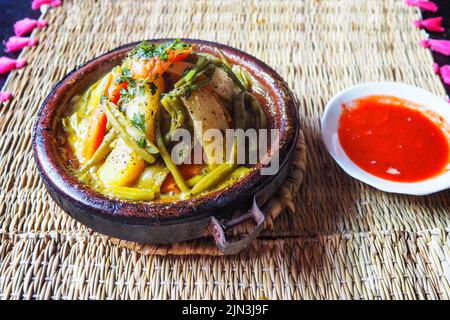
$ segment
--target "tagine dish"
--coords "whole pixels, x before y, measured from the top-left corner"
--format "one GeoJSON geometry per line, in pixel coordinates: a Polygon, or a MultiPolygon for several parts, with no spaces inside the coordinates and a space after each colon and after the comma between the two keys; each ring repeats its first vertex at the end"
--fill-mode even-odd
{"type": "Polygon", "coordinates": [[[57,204],[73,217],[94,230],[119,239],[143,243],[172,243],[212,235],[220,249],[228,254],[242,250],[262,229],[266,215],[261,209],[279,189],[285,180],[299,136],[299,123],[296,100],[283,79],[265,63],[240,50],[212,42],[187,39],[153,39],[122,46],[93,59],[69,73],[50,92],[38,113],[33,135],[33,148],[38,169],[50,194],[57,204]],[[229,228],[249,220],[255,221],[255,228],[236,244],[224,241],[223,228],[229,228]]]}
{"type": "Polygon", "coordinates": [[[73,97],[61,121],[60,137],[65,143],[64,160],[78,179],[95,190],[111,198],[135,201],[169,200],[184,199],[222,188],[240,179],[249,172],[251,163],[237,163],[237,143],[235,138],[226,146],[226,138],[218,142],[205,134],[211,129],[224,135],[228,129],[266,129],[266,116],[261,105],[265,102],[264,92],[253,77],[242,67],[230,63],[218,49],[217,55],[197,51],[194,45],[175,40],[157,45],[144,41],[131,50],[121,64],[113,68],[83,92],[73,97]],[[178,142],[180,132],[188,134],[188,143],[183,145],[178,142]],[[195,154],[193,147],[197,141],[199,153],[195,154]]]}

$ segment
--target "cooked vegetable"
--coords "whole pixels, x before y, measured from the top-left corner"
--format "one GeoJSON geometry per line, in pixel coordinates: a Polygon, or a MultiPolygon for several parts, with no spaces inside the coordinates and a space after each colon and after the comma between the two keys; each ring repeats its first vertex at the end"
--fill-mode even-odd
{"type": "Polygon", "coordinates": [[[160,96],[164,89],[164,80],[160,78],[150,83],[145,83],[141,85],[140,90],[136,90],[134,97],[122,106],[125,110],[126,117],[131,120],[133,125],[136,126],[144,132],[149,141],[153,143],[155,142],[155,117],[159,110],[160,96]]]}
{"type": "Polygon", "coordinates": [[[83,155],[85,160],[89,160],[98,148],[102,142],[103,138],[106,128],[107,119],[105,114],[102,108],[99,105],[94,111],[93,115],[92,115],[88,132],[83,150],[83,155]]]}
{"type": "Polygon", "coordinates": [[[93,110],[98,107],[101,101],[101,99],[104,95],[111,82],[113,77],[111,73],[108,73],[102,78],[98,84],[94,84],[95,87],[90,94],[86,108],[84,111],[85,115],[89,116],[91,115],[93,110]]]}
{"type": "Polygon", "coordinates": [[[254,96],[247,92],[242,92],[235,95],[234,108],[233,112],[234,114],[235,124],[236,128],[246,129],[253,128],[259,129],[262,128],[266,128],[267,123],[265,114],[261,107],[260,103],[254,96]]]}
{"type": "Polygon", "coordinates": [[[183,97],[182,99],[193,123],[194,133],[197,139],[201,142],[207,157],[208,162],[212,164],[217,163],[223,163],[223,158],[218,160],[209,147],[211,142],[203,138],[203,133],[209,129],[214,129],[225,130],[229,128],[227,120],[223,110],[219,103],[207,89],[200,89],[193,92],[190,97],[183,97]]]}
{"type": "Polygon", "coordinates": [[[145,161],[121,139],[119,138],[114,148],[100,167],[98,171],[98,174],[101,181],[105,186],[129,186],[134,182],[145,168],[145,161]]]}
{"type": "Polygon", "coordinates": [[[149,163],[153,163],[155,159],[152,153],[157,153],[158,151],[156,147],[150,142],[146,138],[143,133],[141,133],[135,128],[130,124],[128,123],[126,118],[119,112],[114,104],[107,102],[105,102],[102,106],[113,128],[128,146],[142,158],[149,163]],[[143,139],[144,145],[138,143],[138,141],[143,141],[139,139],[143,139]]]}
{"type": "Polygon", "coordinates": [[[159,45],[151,44],[144,41],[130,52],[130,58],[131,72],[136,79],[149,79],[153,81],[163,74],[175,62],[184,60],[192,51],[191,47],[176,40],[171,43],[159,45]]]}
{"type": "Polygon", "coordinates": [[[164,182],[169,174],[169,170],[163,164],[157,163],[153,165],[146,167],[138,179],[136,183],[136,188],[142,188],[152,190],[155,194],[160,192],[161,187],[164,182]]]}
{"type": "Polygon", "coordinates": [[[171,115],[171,125],[169,131],[166,135],[165,140],[170,141],[173,134],[175,130],[183,126],[184,125],[185,117],[184,107],[183,107],[181,102],[178,97],[170,96],[166,96],[160,101],[165,108],[171,115]]]}
{"type": "Polygon", "coordinates": [[[234,142],[233,147],[229,161],[218,166],[197,182],[191,191],[191,194],[195,195],[205,191],[214,187],[220,182],[230,175],[236,167],[237,163],[237,146],[234,142]]]}
{"type": "Polygon", "coordinates": [[[183,192],[188,192],[189,188],[186,184],[177,167],[173,162],[171,157],[166,148],[162,134],[159,126],[159,122],[157,122],[156,127],[156,142],[158,147],[160,151],[161,156],[165,164],[170,171],[179,189],[183,192]]]}
{"type": "Polygon", "coordinates": [[[105,188],[105,193],[114,197],[128,200],[139,201],[147,201],[154,200],[155,196],[155,192],[152,190],[140,188],[128,187],[111,187],[109,188],[105,188]]]}
{"type": "Polygon", "coordinates": [[[90,122],[82,153],[85,161],[88,161],[95,152],[100,145],[103,139],[105,133],[106,125],[107,120],[102,108],[100,106],[100,101],[101,97],[110,83],[112,79],[112,75],[111,73],[106,76],[103,79],[90,96],[88,104],[88,110],[94,108],[93,114],[91,115],[90,122]]]}
{"type": "Polygon", "coordinates": [[[241,91],[247,91],[246,87],[231,69],[230,65],[227,60],[223,58],[223,53],[220,52],[222,56],[222,59],[215,57],[210,54],[202,54],[202,56],[206,57],[209,61],[219,68],[220,68],[225,72],[241,91]]]}
{"type": "Polygon", "coordinates": [[[174,63],[173,64],[173,65],[167,69],[167,78],[171,81],[169,82],[175,83],[178,79],[182,78],[187,70],[192,68],[193,64],[183,61],[178,61],[174,63]]]}
{"type": "Polygon", "coordinates": [[[217,68],[215,71],[211,80],[211,85],[217,94],[222,98],[228,101],[232,101],[234,96],[234,91],[233,80],[221,69],[217,68]]]}
{"type": "MultiPolygon", "coordinates": [[[[197,164],[182,164],[178,168],[183,179],[187,179],[186,184],[190,187],[194,186],[196,181],[198,181],[201,177],[201,173],[204,166],[197,164]],[[198,180],[192,180],[193,178],[198,180]]],[[[165,180],[161,188],[161,193],[167,193],[171,192],[175,193],[179,193],[180,191],[172,175],[170,173],[165,180]]]]}
{"type": "Polygon", "coordinates": [[[236,182],[252,169],[237,164],[237,146],[234,142],[229,161],[225,162],[226,139],[214,141],[215,137],[204,135],[211,128],[222,134],[228,129],[236,128],[249,129],[265,128],[267,124],[264,111],[256,97],[252,93],[264,94],[258,84],[245,69],[228,61],[221,51],[214,54],[200,52],[192,45],[176,40],[167,43],[155,44],[144,41],[133,49],[121,63],[79,95],[71,99],[68,114],[62,120],[68,148],[72,151],[67,153],[75,163],[73,167],[75,176],[98,191],[112,198],[133,201],[174,201],[200,195],[236,182]],[[203,154],[200,163],[193,164],[194,156],[200,154],[188,149],[178,149],[178,142],[171,140],[178,134],[177,129],[185,129],[190,135],[188,143],[195,143],[203,154]]]}
{"type": "Polygon", "coordinates": [[[80,171],[84,172],[89,169],[93,166],[99,163],[106,158],[106,157],[112,149],[111,145],[114,140],[115,140],[117,136],[115,131],[111,130],[105,135],[105,136],[101,144],[92,156],[81,169],[80,171]]]}

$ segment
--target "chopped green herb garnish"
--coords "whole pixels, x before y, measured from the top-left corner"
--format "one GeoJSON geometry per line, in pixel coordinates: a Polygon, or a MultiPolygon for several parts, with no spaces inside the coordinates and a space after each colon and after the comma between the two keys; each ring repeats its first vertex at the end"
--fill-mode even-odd
{"type": "Polygon", "coordinates": [[[132,76],[131,72],[127,67],[123,67],[122,70],[122,75],[127,78],[131,78],[132,76]]]}
{"type": "Polygon", "coordinates": [[[159,44],[151,44],[147,41],[143,41],[132,50],[129,55],[130,57],[140,59],[150,59],[157,56],[160,60],[168,60],[168,52],[171,50],[183,50],[189,48],[190,46],[189,44],[181,42],[180,39],[176,39],[170,42],[159,44]]]}
{"type": "Polygon", "coordinates": [[[129,82],[134,82],[134,79],[132,79],[132,75],[130,70],[126,67],[123,67],[122,70],[122,75],[118,76],[115,80],[116,84],[120,84],[126,82],[131,83],[129,82]]]}
{"type": "Polygon", "coordinates": [[[133,116],[133,118],[131,121],[132,125],[139,129],[143,132],[145,133],[145,115],[143,114],[136,114],[136,112],[133,116]]]}
{"type": "Polygon", "coordinates": [[[144,136],[141,136],[140,138],[136,140],[137,145],[141,148],[145,148],[147,145],[147,144],[146,140],[144,136]]]}
{"type": "Polygon", "coordinates": [[[134,96],[132,92],[124,88],[123,87],[120,91],[120,97],[118,103],[118,104],[122,104],[127,102],[131,100],[134,96]]]}
{"type": "Polygon", "coordinates": [[[119,105],[128,102],[136,96],[144,95],[146,91],[146,85],[148,81],[147,79],[138,83],[132,79],[129,79],[127,89],[123,88],[120,91],[120,97],[118,103],[119,105]]]}

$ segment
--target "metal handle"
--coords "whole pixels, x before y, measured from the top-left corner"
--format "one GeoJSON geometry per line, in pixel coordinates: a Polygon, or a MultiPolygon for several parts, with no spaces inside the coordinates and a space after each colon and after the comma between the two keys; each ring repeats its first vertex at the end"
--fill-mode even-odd
{"type": "MultiPolygon", "coordinates": [[[[250,245],[251,242],[256,239],[256,238],[262,230],[266,217],[265,215],[259,208],[256,201],[256,197],[254,197],[252,206],[249,212],[242,216],[241,217],[240,221],[246,220],[251,217],[256,224],[254,229],[249,233],[239,240],[233,241],[228,241],[225,236],[224,226],[214,217],[212,217],[207,229],[210,235],[212,235],[215,241],[217,246],[222,253],[226,255],[233,255],[238,253],[250,245]]],[[[225,228],[230,227],[238,223],[228,223],[225,228]]]]}

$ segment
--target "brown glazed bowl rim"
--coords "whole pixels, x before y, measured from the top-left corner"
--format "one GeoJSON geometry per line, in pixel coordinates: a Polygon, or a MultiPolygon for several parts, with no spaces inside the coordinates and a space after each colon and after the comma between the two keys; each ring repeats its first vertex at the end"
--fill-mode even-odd
{"type": "MultiPolygon", "coordinates": [[[[50,92],[39,109],[33,130],[33,151],[38,170],[47,188],[72,206],[101,218],[112,219],[116,221],[131,221],[149,223],[158,223],[174,221],[181,217],[194,219],[221,213],[221,209],[231,205],[237,207],[240,202],[250,197],[267,185],[276,176],[265,176],[260,173],[261,163],[257,164],[247,176],[226,188],[191,199],[172,202],[153,201],[149,202],[135,202],[112,199],[95,191],[75,178],[64,165],[57,154],[56,133],[56,124],[62,108],[73,95],[80,92],[71,92],[76,83],[96,74],[97,78],[102,74],[98,71],[105,66],[111,66],[120,62],[122,58],[128,51],[140,42],[136,42],[124,45],[99,56],[76,68],[65,76],[50,92]]],[[[279,157],[280,169],[288,162],[296,141],[299,128],[299,121],[297,113],[297,103],[294,96],[286,83],[277,72],[260,60],[240,50],[218,43],[194,39],[181,39],[182,41],[196,45],[201,51],[211,52],[218,48],[233,62],[243,66],[259,81],[270,97],[272,114],[267,114],[280,129],[279,157]]],[[[174,40],[170,38],[146,40],[152,43],[159,43],[174,40]]]]}

